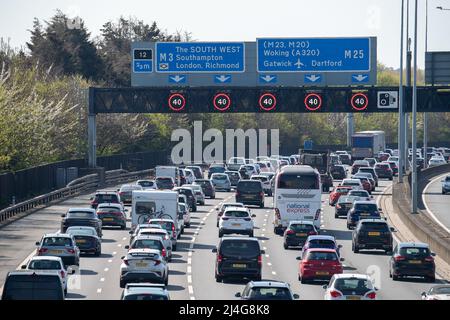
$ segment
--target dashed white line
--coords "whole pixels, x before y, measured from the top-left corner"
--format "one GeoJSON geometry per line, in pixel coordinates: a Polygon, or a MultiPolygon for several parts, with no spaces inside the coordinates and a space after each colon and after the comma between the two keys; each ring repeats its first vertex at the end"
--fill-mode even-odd
{"type": "Polygon", "coordinates": [[[108,263],[112,263],[112,259],[110,259],[109,258],[108,263]]]}
{"type": "Polygon", "coordinates": [[[272,265],[269,261],[267,264],[268,266],[272,266],[272,265]]]}
{"type": "Polygon", "coordinates": [[[188,286],[188,290],[190,295],[193,295],[193,287],[192,286],[188,286]]]}
{"type": "Polygon", "coordinates": [[[262,243],[265,243],[265,240],[261,240],[262,243]]]}
{"type": "Polygon", "coordinates": [[[127,237],[123,237],[122,241],[123,240],[127,240],[127,237]]]}
{"type": "Polygon", "coordinates": [[[102,289],[100,287],[98,290],[97,288],[97,293],[101,293],[102,291],[102,289]]]}
{"type": "Polygon", "coordinates": [[[116,252],[111,253],[114,255],[115,255],[118,253],[116,252]]]}
{"type": "Polygon", "coordinates": [[[190,300],[195,300],[195,297],[192,296],[191,295],[190,300]]]}
{"type": "Polygon", "coordinates": [[[192,251],[189,251],[188,254],[189,257],[193,256],[192,255],[192,251]]]}
{"type": "Polygon", "coordinates": [[[104,272],[108,272],[109,270],[109,268],[105,268],[104,271],[104,272]]]}
{"type": "Polygon", "coordinates": [[[118,247],[122,247],[122,244],[118,244],[118,247]]]}
{"type": "Polygon", "coordinates": [[[265,234],[261,234],[262,237],[265,237],[265,234]]]}
{"type": "Polygon", "coordinates": [[[193,259],[189,258],[188,257],[187,262],[188,265],[191,264],[192,260],[193,259]]]}
{"type": "Polygon", "coordinates": [[[274,275],[278,274],[274,271],[272,271],[272,274],[274,275]]]}
{"type": "Polygon", "coordinates": [[[104,282],[105,280],[105,278],[101,278],[100,281],[100,282],[104,282]]]}
{"type": "Polygon", "coordinates": [[[268,258],[269,258],[269,254],[266,254],[265,257],[268,258]]]}
{"type": "Polygon", "coordinates": [[[192,273],[192,267],[191,266],[187,266],[187,273],[192,273]]]}
{"type": "Polygon", "coordinates": [[[267,247],[263,247],[264,250],[267,250],[267,247]]]}
{"type": "Polygon", "coordinates": [[[188,283],[191,284],[192,282],[192,276],[190,275],[188,275],[187,278],[188,283]]]}

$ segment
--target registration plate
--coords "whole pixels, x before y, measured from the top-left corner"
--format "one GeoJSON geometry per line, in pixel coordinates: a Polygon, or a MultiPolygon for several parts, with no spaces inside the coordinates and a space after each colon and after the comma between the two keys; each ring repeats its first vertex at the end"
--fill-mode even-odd
{"type": "Polygon", "coordinates": [[[361,297],[357,296],[348,296],[347,295],[346,300],[361,300],[361,297]]]}
{"type": "Polygon", "coordinates": [[[75,241],[77,242],[75,243],[86,243],[86,240],[84,239],[80,239],[75,241]]]}
{"type": "Polygon", "coordinates": [[[103,221],[112,221],[115,219],[111,218],[103,218],[103,221]]]}
{"type": "Polygon", "coordinates": [[[232,267],[235,268],[245,268],[248,266],[245,264],[233,264],[232,267]]]}
{"type": "Polygon", "coordinates": [[[142,267],[140,268],[144,267],[147,267],[148,265],[148,263],[140,262],[136,263],[137,268],[138,267],[142,267]]]}
{"type": "Polygon", "coordinates": [[[369,232],[368,235],[371,236],[380,236],[380,232],[369,232]]]}
{"type": "Polygon", "coordinates": [[[409,260],[409,263],[412,264],[420,264],[423,262],[420,260],[409,260]]]}
{"type": "Polygon", "coordinates": [[[232,226],[235,227],[239,227],[242,225],[238,223],[233,223],[232,226]]]}
{"type": "Polygon", "coordinates": [[[303,237],[307,235],[306,233],[297,233],[296,236],[301,237],[303,237]]]}
{"type": "Polygon", "coordinates": [[[64,252],[61,250],[49,250],[49,253],[52,254],[61,254],[64,252]]]}
{"type": "Polygon", "coordinates": [[[317,270],[316,275],[329,275],[329,272],[319,271],[318,272],[317,270]]]}
{"type": "Polygon", "coordinates": [[[368,216],[371,214],[369,213],[368,213],[364,212],[366,213],[362,213],[359,215],[364,216],[368,216]]]}

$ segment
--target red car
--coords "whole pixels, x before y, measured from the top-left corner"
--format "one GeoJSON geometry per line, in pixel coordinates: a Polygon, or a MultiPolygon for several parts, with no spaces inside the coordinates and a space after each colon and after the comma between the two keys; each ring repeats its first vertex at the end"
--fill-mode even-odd
{"type": "Polygon", "coordinates": [[[351,178],[355,179],[359,179],[360,180],[364,190],[366,190],[370,195],[373,189],[371,182],[368,179],[368,178],[356,175],[351,178]]]}
{"type": "Polygon", "coordinates": [[[344,261],[344,259],[339,257],[336,251],[337,250],[329,249],[312,248],[306,252],[306,256],[302,258],[298,256],[297,260],[301,260],[299,267],[298,279],[301,283],[305,283],[311,280],[330,280],[334,274],[339,274],[343,273],[343,267],[341,261],[344,261]]]}
{"type": "Polygon", "coordinates": [[[337,186],[330,194],[329,200],[329,204],[330,206],[334,206],[337,202],[339,199],[341,195],[346,195],[352,189],[351,187],[343,186],[337,186]]]}

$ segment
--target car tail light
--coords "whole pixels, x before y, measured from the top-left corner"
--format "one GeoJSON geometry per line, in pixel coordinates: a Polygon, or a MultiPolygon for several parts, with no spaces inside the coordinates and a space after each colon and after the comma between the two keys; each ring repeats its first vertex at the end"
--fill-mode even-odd
{"type": "Polygon", "coordinates": [[[175,226],[176,225],[172,224],[172,234],[175,239],[176,237],[176,231],[175,226]]]}
{"type": "Polygon", "coordinates": [[[399,255],[398,255],[394,257],[394,260],[397,261],[402,261],[406,260],[406,257],[399,255]]]}
{"type": "Polygon", "coordinates": [[[123,196],[125,193],[124,192],[120,192],[119,195],[119,196],[123,196]]]}
{"type": "Polygon", "coordinates": [[[229,220],[229,218],[227,217],[222,217],[222,220],[227,221],[225,220],[229,220]]]}
{"type": "Polygon", "coordinates": [[[429,256],[425,258],[425,261],[428,262],[433,262],[434,260],[435,259],[431,256],[429,256]]]}
{"type": "Polygon", "coordinates": [[[275,208],[275,212],[276,218],[280,220],[281,218],[280,210],[277,208],[275,208]]]}
{"type": "Polygon", "coordinates": [[[71,254],[74,254],[75,252],[75,250],[73,249],[66,249],[67,252],[71,254]]]}
{"type": "Polygon", "coordinates": [[[165,259],[166,255],[167,255],[166,250],[164,247],[161,252],[161,254],[165,259]]]}
{"type": "Polygon", "coordinates": [[[262,255],[259,255],[258,258],[258,265],[262,265],[262,255]]]}
{"type": "Polygon", "coordinates": [[[341,296],[343,295],[338,291],[334,290],[330,292],[331,297],[336,298],[340,297],[341,296]]]}
{"type": "Polygon", "coordinates": [[[49,250],[45,248],[40,248],[42,249],[38,249],[38,254],[43,254],[47,252],[49,250]]]}
{"type": "Polygon", "coordinates": [[[320,217],[321,209],[319,209],[316,211],[315,220],[318,220],[320,217]]]}
{"type": "Polygon", "coordinates": [[[367,298],[371,299],[375,299],[376,297],[376,293],[375,292],[371,292],[366,295],[367,297],[367,298]]]}
{"type": "Polygon", "coordinates": [[[156,260],[154,266],[156,266],[160,264],[162,262],[160,260],[156,260]]]}
{"type": "Polygon", "coordinates": [[[251,218],[244,218],[245,221],[251,221],[251,218]]]}
{"type": "Polygon", "coordinates": [[[337,204],[336,207],[337,209],[341,209],[341,205],[337,204]]]}
{"type": "Polygon", "coordinates": [[[129,266],[129,261],[126,259],[123,260],[123,261],[125,265],[129,266]]]}
{"type": "Polygon", "coordinates": [[[315,231],[312,231],[308,232],[308,235],[317,235],[317,232],[315,231]]]}
{"type": "Polygon", "coordinates": [[[164,240],[169,240],[170,239],[168,235],[165,235],[164,238],[164,240]]]}
{"type": "Polygon", "coordinates": [[[263,197],[264,196],[264,192],[260,192],[260,197],[263,197]]]}
{"type": "Polygon", "coordinates": [[[285,233],[290,235],[296,233],[292,230],[290,229],[286,231],[287,232],[285,233]]]}
{"type": "Polygon", "coordinates": [[[223,259],[222,255],[218,254],[217,257],[217,262],[220,263],[221,263],[223,259]]]}
{"type": "Polygon", "coordinates": [[[60,272],[60,274],[62,279],[66,278],[65,277],[65,273],[62,269],[60,272]]]}

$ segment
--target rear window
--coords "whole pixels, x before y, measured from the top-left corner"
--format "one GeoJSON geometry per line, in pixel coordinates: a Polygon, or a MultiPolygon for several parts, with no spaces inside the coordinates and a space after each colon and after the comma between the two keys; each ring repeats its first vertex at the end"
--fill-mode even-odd
{"type": "Polygon", "coordinates": [[[172,231],[172,229],[173,223],[171,222],[163,222],[165,221],[157,222],[154,221],[150,223],[152,223],[161,225],[161,227],[167,231],[172,231]]]}
{"type": "Polygon", "coordinates": [[[220,249],[221,253],[225,255],[237,256],[255,256],[260,255],[260,250],[259,243],[255,241],[237,240],[228,240],[222,242],[220,249]]]}
{"type": "Polygon", "coordinates": [[[58,276],[42,275],[30,275],[18,276],[15,275],[8,277],[3,294],[3,299],[8,300],[63,300],[62,288],[60,280],[58,276]]]}
{"type": "Polygon", "coordinates": [[[173,187],[173,183],[172,179],[168,178],[157,178],[156,183],[157,187],[161,189],[170,188],[172,188],[173,187]]]}
{"type": "Polygon", "coordinates": [[[249,214],[247,212],[239,211],[226,211],[225,214],[226,217],[232,217],[241,218],[245,218],[249,217],[249,214]]]}
{"type": "Polygon", "coordinates": [[[268,178],[266,177],[253,177],[250,179],[254,180],[258,180],[264,182],[268,181],[268,178]]]}
{"type": "Polygon", "coordinates": [[[334,241],[330,240],[320,239],[317,239],[309,241],[309,248],[328,248],[333,249],[335,248],[335,244],[334,241]]]}
{"type": "Polygon", "coordinates": [[[140,181],[139,184],[140,186],[145,187],[152,187],[154,184],[154,182],[150,181],[140,181]]]}
{"type": "Polygon", "coordinates": [[[261,168],[266,168],[267,167],[266,164],[262,163],[257,163],[260,167],[261,168]]]}
{"type": "Polygon", "coordinates": [[[319,252],[314,252],[308,251],[307,261],[308,260],[324,260],[337,261],[338,259],[337,254],[334,252],[323,252],[317,251],[319,252]]]}
{"type": "Polygon", "coordinates": [[[370,212],[377,211],[377,205],[375,204],[355,204],[355,209],[359,211],[366,211],[370,212]]]}
{"type": "Polygon", "coordinates": [[[278,188],[285,189],[319,189],[319,175],[313,175],[289,174],[283,173],[278,176],[278,188]]]}
{"type": "Polygon", "coordinates": [[[367,197],[369,196],[367,192],[361,191],[352,191],[350,194],[353,196],[363,197],[367,197]]]}
{"type": "Polygon", "coordinates": [[[400,255],[410,257],[408,258],[421,257],[425,257],[430,255],[430,252],[428,248],[424,248],[408,247],[402,247],[404,248],[400,248],[400,255]]]}
{"type": "Polygon", "coordinates": [[[365,295],[368,291],[372,290],[369,288],[371,287],[369,281],[365,279],[337,279],[334,284],[334,286],[337,290],[341,291],[343,295],[365,295]]]}
{"type": "Polygon", "coordinates": [[[349,190],[348,188],[338,188],[337,187],[336,192],[342,194],[346,194],[350,191],[349,190]]]}
{"type": "Polygon", "coordinates": [[[154,249],[161,250],[163,246],[162,245],[160,241],[151,239],[139,239],[135,241],[132,246],[133,249],[154,249]]]}
{"type": "Polygon", "coordinates": [[[307,224],[292,224],[290,228],[292,230],[295,232],[306,232],[313,231],[314,229],[313,225],[307,224]]]}
{"type": "Polygon", "coordinates": [[[366,231],[373,230],[375,231],[388,232],[390,231],[388,225],[384,223],[376,223],[370,222],[366,222],[361,225],[361,230],[366,231]]]}
{"type": "Polygon", "coordinates": [[[98,202],[102,202],[117,203],[118,201],[118,196],[114,194],[98,194],[96,195],[96,199],[98,202]]]}
{"type": "Polygon", "coordinates": [[[60,246],[71,247],[72,245],[72,241],[70,238],[64,237],[45,237],[43,241],[43,246],[60,246]]]}
{"type": "Polygon", "coordinates": [[[68,218],[86,219],[94,219],[96,215],[90,212],[68,212],[67,215],[68,218]]]}
{"type": "Polygon", "coordinates": [[[238,190],[254,192],[258,192],[262,191],[262,186],[260,182],[258,181],[241,181],[243,182],[239,182],[237,188],[238,190]]]}
{"type": "Polygon", "coordinates": [[[209,170],[210,173],[224,173],[226,171],[225,168],[221,167],[210,167],[209,170]]]}
{"type": "Polygon", "coordinates": [[[168,300],[167,296],[164,295],[152,294],[149,293],[147,294],[142,293],[144,294],[133,294],[125,296],[123,300],[140,301],[160,300],[168,300]]]}
{"type": "Polygon", "coordinates": [[[227,180],[228,176],[226,175],[215,175],[211,178],[213,179],[218,180],[227,180]]]}
{"type": "Polygon", "coordinates": [[[289,289],[285,288],[263,287],[253,287],[249,295],[249,298],[257,300],[289,300],[291,299],[291,295],[289,289]]]}
{"type": "Polygon", "coordinates": [[[61,265],[59,261],[49,260],[32,260],[28,266],[28,269],[45,270],[59,270],[61,269],[61,265]]]}

